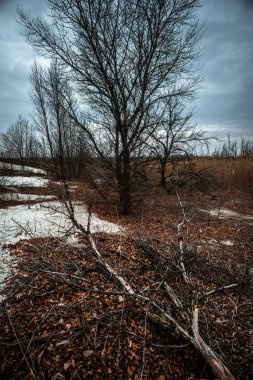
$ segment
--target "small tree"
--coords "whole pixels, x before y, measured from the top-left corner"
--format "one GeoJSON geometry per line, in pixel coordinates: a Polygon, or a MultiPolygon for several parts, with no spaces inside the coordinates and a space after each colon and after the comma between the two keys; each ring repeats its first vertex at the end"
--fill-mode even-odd
{"type": "Polygon", "coordinates": [[[156,128],[149,139],[148,144],[152,152],[154,157],[158,159],[160,172],[160,184],[166,188],[166,170],[169,162],[174,166],[178,161],[179,158],[183,159],[192,157],[196,153],[196,149],[199,144],[207,144],[208,140],[204,135],[203,131],[197,130],[196,125],[192,124],[191,120],[192,116],[192,111],[185,112],[185,108],[182,103],[179,97],[171,97],[168,101],[167,106],[164,111],[164,114],[159,124],[159,128],[156,128]]]}

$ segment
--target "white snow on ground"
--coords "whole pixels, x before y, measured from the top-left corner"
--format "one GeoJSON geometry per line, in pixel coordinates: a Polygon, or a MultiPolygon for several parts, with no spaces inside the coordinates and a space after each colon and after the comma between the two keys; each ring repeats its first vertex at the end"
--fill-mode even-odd
{"type": "Polygon", "coordinates": [[[9,163],[1,162],[0,160],[0,169],[5,169],[17,171],[24,171],[33,173],[38,174],[46,175],[47,174],[44,170],[32,167],[24,166],[20,165],[16,165],[9,163]]]}
{"type": "MultiPolygon", "coordinates": [[[[4,209],[0,209],[0,287],[4,280],[10,272],[10,267],[11,257],[7,249],[2,246],[12,243],[12,244],[22,239],[47,236],[60,237],[66,235],[66,231],[71,232],[69,243],[75,242],[74,236],[75,230],[72,226],[72,224],[67,215],[64,207],[60,202],[56,201],[46,205],[43,203],[38,203],[31,205],[22,205],[14,206],[4,209]],[[58,212],[56,213],[56,208],[58,212]]],[[[105,221],[92,214],[90,228],[92,232],[122,233],[123,231],[118,225],[105,221]]],[[[87,206],[75,203],[74,207],[77,221],[86,227],[88,219],[87,206]]]]}
{"type": "Polygon", "coordinates": [[[3,176],[5,177],[0,177],[0,181],[2,185],[7,186],[11,186],[30,187],[41,187],[48,186],[49,182],[47,179],[39,177],[32,177],[14,176],[3,176]]]}
{"type": "Polygon", "coordinates": [[[243,220],[252,221],[253,223],[253,215],[251,214],[243,214],[233,211],[229,209],[223,208],[213,208],[209,210],[206,210],[200,209],[201,212],[205,212],[209,213],[212,217],[217,217],[222,219],[231,218],[239,220],[243,220]]]}
{"type": "MultiPolygon", "coordinates": [[[[4,285],[4,280],[7,276],[11,274],[11,264],[15,262],[14,261],[12,257],[11,257],[7,248],[1,248],[0,251],[0,290],[4,285]]],[[[0,294],[0,302],[3,298],[0,294]]]]}
{"type": "MultiPolygon", "coordinates": [[[[45,205],[45,203],[38,203],[31,205],[23,205],[13,206],[6,209],[1,209],[0,218],[0,242],[3,244],[14,243],[23,238],[46,236],[63,236],[67,230],[71,228],[72,224],[66,214],[64,206],[60,202],[56,201],[45,205]]],[[[122,233],[122,231],[118,225],[105,221],[93,215],[91,216],[91,232],[97,232],[102,231],[108,233],[122,233]]],[[[88,219],[88,213],[85,205],[75,204],[74,207],[77,221],[86,227],[88,219]]]]}
{"type": "MultiPolygon", "coordinates": [[[[64,205],[58,201],[53,201],[49,203],[38,203],[30,205],[21,205],[13,206],[4,209],[0,209],[0,289],[4,284],[4,280],[10,273],[11,266],[14,261],[6,245],[15,243],[22,239],[47,236],[58,237],[66,236],[68,232],[68,242],[72,244],[76,243],[75,234],[76,231],[68,217],[64,205]]],[[[1,194],[2,199],[18,200],[22,201],[33,200],[48,200],[55,198],[51,196],[28,194],[21,194],[12,186],[24,186],[37,187],[46,186],[50,183],[47,179],[39,177],[6,176],[0,177],[0,184],[10,190],[6,193],[1,194]],[[11,189],[15,193],[10,193],[11,189]]],[[[121,233],[124,231],[117,225],[100,219],[94,215],[91,215],[90,228],[91,232],[121,233]]],[[[86,227],[88,220],[88,216],[87,207],[83,204],[74,203],[75,215],[78,222],[86,227]]]]}
{"type": "Polygon", "coordinates": [[[4,193],[0,194],[0,199],[5,200],[17,201],[21,202],[26,201],[39,201],[46,200],[55,199],[55,197],[51,195],[44,195],[28,194],[24,194],[16,192],[15,193],[11,192],[13,193],[4,193]]]}

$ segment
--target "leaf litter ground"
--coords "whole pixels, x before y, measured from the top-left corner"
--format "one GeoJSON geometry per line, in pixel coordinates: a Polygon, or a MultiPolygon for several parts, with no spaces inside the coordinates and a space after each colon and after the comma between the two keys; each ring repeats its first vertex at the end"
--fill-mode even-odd
{"type": "MultiPolygon", "coordinates": [[[[80,236],[78,247],[70,247],[63,239],[42,238],[16,243],[11,250],[18,260],[18,264],[4,291],[7,297],[1,304],[2,312],[0,328],[0,353],[2,360],[0,373],[3,379],[22,379],[26,378],[47,379],[115,379],[214,379],[212,373],[190,345],[176,339],[172,331],[165,330],[147,319],[145,304],[122,294],[120,289],[92,258],[88,243],[80,236]]],[[[212,218],[195,210],[190,203],[186,205],[187,212],[196,215],[191,227],[186,265],[195,285],[204,292],[233,283],[240,283],[239,287],[229,292],[216,293],[200,306],[200,329],[206,340],[226,361],[238,379],[251,379],[253,372],[251,361],[253,342],[253,331],[252,284],[249,270],[252,266],[252,227],[245,222],[212,218]],[[233,245],[222,244],[232,237],[233,245]]],[[[130,235],[110,235],[103,233],[95,234],[97,246],[111,265],[136,288],[145,290],[146,294],[162,302],[167,300],[161,289],[156,286],[164,269],[135,244],[141,241],[168,258],[172,265],[166,265],[166,279],[179,295],[185,308],[190,309],[189,295],[174,265],[178,245],[176,227],[182,213],[174,197],[157,197],[141,206],[135,217],[125,218],[118,215],[117,208],[96,202],[92,193],[95,212],[101,217],[124,226],[130,235]]]]}

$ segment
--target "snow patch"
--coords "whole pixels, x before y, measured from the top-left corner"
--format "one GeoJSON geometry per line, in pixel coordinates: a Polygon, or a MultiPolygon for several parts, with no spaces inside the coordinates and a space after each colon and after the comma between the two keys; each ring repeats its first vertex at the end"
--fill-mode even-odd
{"type": "MultiPolygon", "coordinates": [[[[37,203],[33,205],[23,205],[13,206],[5,209],[1,209],[0,216],[0,288],[6,278],[10,273],[11,263],[12,259],[8,250],[4,247],[9,244],[13,244],[22,239],[27,239],[37,237],[51,236],[54,237],[63,237],[67,235],[67,243],[73,246],[78,246],[78,241],[75,236],[76,230],[69,219],[65,207],[59,202],[55,201],[46,206],[45,203],[37,203]]],[[[115,233],[123,233],[123,231],[118,225],[103,220],[92,214],[90,222],[90,229],[92,233],[96,232],[115,233]]],[[[83,204],[73,204],[77,221],[85,227],[88,221],[88,214],[87,207],[83,204]]]]}
{"type": "MultiPolygon", "coordinates": [[[[12,258],[8,249],[6,248],[1,248],[1,245],[0,247],[0,291],[4,286],[4,281],[11,273],[11,269],[13,262],[14,264],[14,259],[12,258]]],[[[5,298],[0,295],[0,302],[5,298]]]]}
{"type": "Polygon", "coordinates": [[[47,179],[39,177],[35,177],[17,176],[3,176],[5,177],[0,177],[0,179],[4,186],[10,186],[29,187],[43,187],[48,186],[49,182],[47,179]]]}
{"type": "Polygon", "coordinates": [[[26,172],[30,172],[32,173],[45,175],[47,174],[46,171],[41,169],[27,166],[11,164],[11,163],[0,162],[0,169],[6,169],[10,170],[26,172]]]}
{"type": "MultiPolygon", "coordinates": [[[[54,237],[67,237],[67,242],[73,246],[79,244],[75,235],[77,231],[70,220],[64,205],[58,201],[54,201],[49,203],[38,203],[30,205],[19,205],[6,208],[0,210],[0,290],[4,285],[4,281],[9,274],[10,276],[14,260],[9,251],[6,245],[15,243],[22,239],[26,239],[49,236],[54,237]]],[[[46,186],[50,183],[47,179],[39,177],[7,176],[0,176],[1,185],[6,188],[7,192],[0,195],[3,199],[16,200],[20,201],[37,200],[50,200],[55,197],[46,195],[24,194],[19,193],[13,186],[20,186],[39,187],[46,186]]],[[[114,233],[123,233],[123,231],[118,225],[103,220],[92,214],[90,221],[90,231],[93,233],[97,232],[114,233]]],[[[73,205],[77,222],[85,227],[87,226],[89,215],[86,205],[79,202],[74,202],[73,205]]],[[[72,191],[75,191],[73,186],[72,191]]]]}
{"type": "Polygon", "coordinates": [[[249,214],[242,214],[226,208],[212,208],[209,210],[200,209],[201,212],[205,212],[210,214],[213,217],[217,217],[223,219],[230,218],[234,219],[243,220],[253,221],[253,215],[249,214]]]}
{"type": "Polygon", "coordinates": [[[14,193],[4,193],[0,194],[0,198],[3,200],[20,201],[18,202],[25,201],[39,201],[46,200],[55,199],[55,197],[51,195],[42,195],[28,194],[24,194],[16,192],[14,193]]]}
{"type": "MultiPolygon", "coordinates": [[[[60,202],[56,201],[46,205],[43,203],[38,203],[31,205],[22,205],[14,206],[1,210],[0,219],[0,243],[3,244],[15,243],[21,239],[45,236],[64,236],[67,231],[75,233],[72,222],[69,219],[64,206],[60,202]]],[[[103,220],[92,214],[90,228],[92,233],[98,232],[113,233],[123,233],[122,229],[117,225],[103,220]]],[[[75,215],[78,222],[79,223],[86,227],[88,220],[88,214],[87,207],[82,204],[74,204],[75,215]]]]}

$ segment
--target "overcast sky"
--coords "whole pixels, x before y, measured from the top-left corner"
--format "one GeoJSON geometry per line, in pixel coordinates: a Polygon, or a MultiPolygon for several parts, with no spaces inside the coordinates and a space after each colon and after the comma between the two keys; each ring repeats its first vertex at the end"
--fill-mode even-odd
{"type": "MultiPolygon", "coordinates": [[[[205,32],[202,40],[203,50],[201,63],[202,67],[202,72],[205,78],[196,102],[194,116],[199,127],[214,136],[225,136],[230,132],[232,137],[244,136],[253,139],[253,0],[211,0],[201,9],[200,14],[202,20],[206,21],[205,32]]],[[[15,122],[20,114],[25,118],[31,118],[32,112],[32,107],[29,96],[29,77],[31,66],[35,59],[43,62],[43,58],[39,58],[25,41],[20,33],[21,27],[16,21],[16,8],[18,3],[34,12],[39,14],[44,8],[44,0],[0,0],[0,131],[4,131],[9,125],[15,122]]]]}

